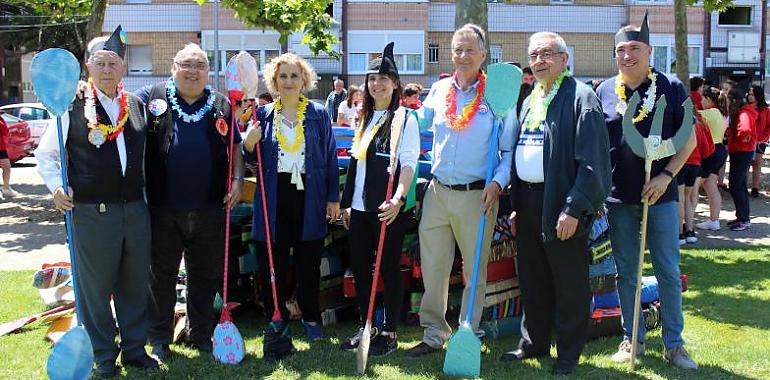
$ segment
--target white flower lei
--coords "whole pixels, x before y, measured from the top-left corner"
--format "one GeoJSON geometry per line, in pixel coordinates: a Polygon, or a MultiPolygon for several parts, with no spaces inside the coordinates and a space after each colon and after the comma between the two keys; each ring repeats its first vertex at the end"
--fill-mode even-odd
{"type": "MultiPolygon", "coordinates": [[[[642,101],[642,107],[639,116],[645,115],[642,120],[650,113],[654,106],[657,93],[657,73],[650,69],[647,78],[652,81],[650,87],[648,88],[642,101]]],[[[619,101],[616,105],[616,110],[620,115],[624,115],[628,106],[626,100],[619,97],[619,101]]],[[[625,86],[619,74],[617,80],[621,86],[625,86]]]]}

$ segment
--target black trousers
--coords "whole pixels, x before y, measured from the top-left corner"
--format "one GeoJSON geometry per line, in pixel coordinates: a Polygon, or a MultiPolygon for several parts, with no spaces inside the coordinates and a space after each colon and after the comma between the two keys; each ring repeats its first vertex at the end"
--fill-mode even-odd
{"type": "Polygon", "coordinates": [[[168,344],[172,342],[174,309],[176,302],[176,285],[180,262],[183,254],[187,273],[187,314],[190,327],[189,334],[190,340],[205,347],[211,345],[210,341],[217,318],[213,310],[213,303],[217,289],[221,286],[223,271],[225,227],[225,211],[220,209],[188,212],[179,212],[155,208],[151,208],[152,232],[152,253],[150,283],[148,338],[151,344],[168,344]]]}
{"type": "Polygon", "coordinates": [[[92,344],[95,363],[115,361],[121,351],[125,361],[145,354],[147,310],[147,279],[149,275],[150,255],[150,242],[147,238],[150,233],[150,219],[146,203],[142,200],[125,203],[107,203],[103,209],[97,204],[76,203],[72,211],[72,215],[79,302],[78,316],[86,329],[92,344]],[[114,319],[110,303],[111,295],[114,302],[116,316],[114,319]],[[115,336],[120,333],[120,348],[116,344],[115,336]]]}
{"type": "MultiPolygon", "coordinates": [[[[351,210],[351,215],[349,231],[350,256],[351,266],[355,279],[356,297],[362,322],[365,322],[368,309],[373,278],[373,269],[380,232],[381,223],[378,219],[377,212],[364,212],[356,210],[351,210]]],[[[400,318],[403,301],[403,286],[400,271],[400,260],[407,221],[405,214],[401,213],[386,229],[380,271],[384,286],[384,291],[382,296],[385,309],[385,319],[384,330],[390,332],[396,332],[400,318]]]]}
{"type": "Polygon", "coordinates": [[[747,182],[748,170],[752,163],[753,152],[734,152],[730,154],[730,169],[728,179],[730,185],[729,190],[734,202],[736,210],[736,218],[741,222],[750,222],[750,207],[749,196],[747,188],[747,182]]]}
{"type": "Polygon", "coordinates": [[[536,354],[548,354],[551,342],[550,334],[554,321],[557,334],[557,346],[558,358],[562,360],[578,360],[587,339],[587,331],[590,314],[590,301],[591,295],[588,277],[589,256],[586,246],[587,235],[575,236],[564,241],[558,240],[543,242],[542,231],[543,190],[530,189],[522,185],[518,187],[516,197],[517,213],[516,217],[517,261],[524,311],[526,315],[525,327],[530,339],[522,338],[519,345],[525,352],[536,354]]]}
{"type": "MultiPolygon", "coordinates": [[[[287,173],[278,173],[277,220],[269,222],[275,224],[276,241],[272,241],[273,258],[279,310],[283,319],[288,320],[290,316],[285,304],[290,295],[290,290],[293,286],[288,275],[293,262],[297,284],[296,297],[305,322],[321,322],[319,305],[321,253],[324,247],[324,240],[303,240],[304,203],[305,195],[304,190],[297,190],[295,185],[290,183],[291,175],[287,173]]],[[[260,297],[269,315],[274,312],[267,246],[266,242],[257,242],[256,249],[262,289],[260,297]]]]}

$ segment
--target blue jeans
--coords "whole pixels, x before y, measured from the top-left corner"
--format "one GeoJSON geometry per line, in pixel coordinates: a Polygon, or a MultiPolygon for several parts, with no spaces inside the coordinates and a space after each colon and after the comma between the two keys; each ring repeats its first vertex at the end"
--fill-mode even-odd
{"type": "MultiPolygon", "coordinates": [[[[682,293],[679,264],[680,258],[678,235],[679,220],[677,202],[672,201],[649,207],[647,233],[646,239],[652,262],[654,274],[657,279],[661,305],[662,337],[666,349],[676,348],[684,344],[681,334],[683,330],[682,293]]],[[[608,217],[610,226],[610,236],[618,272],[617,280],[622,312],[622,323],[626,339],[631,340],[633,324],[633,314],[639,255],[640,233],[642,205],[609,203],[608,217]]],[[[645,325],[641,315],[638,329],[640,342],[644,342],[645,325]]]]}

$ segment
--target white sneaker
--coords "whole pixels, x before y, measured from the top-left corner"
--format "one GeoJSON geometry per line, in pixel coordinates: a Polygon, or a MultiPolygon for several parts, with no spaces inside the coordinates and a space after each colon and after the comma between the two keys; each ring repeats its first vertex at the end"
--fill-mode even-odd
{"type": "Polygon", "coordinates": [[[696,362],[694,362],[684,348],[685,347],[680,346],[670,350],[665,350],[663,357],[665,361],[670,363],[680,368],[691,370],[697,370],[698,366],[696,362]]]}
{"type": "Polygon", "coordinates": [[[704,230],[720,231],[720,225],[718,220],[707,220],[696,224],[696,228],[704,230]]]}
{"type": "MultiPolygon", "coordinates": [[[[611,356],[611,360],[616,363],[627,363],[631,361],[631,347],[632,349],[631,341],[624,339],[620,344],[617,352],[611,356]]],[[[643,356],[645,351],[643,343],[637,343],[637,358],[643,356]]]]}
{"type": "Polygon", "coordinates": [[[2,190],[2,195],[6,198],[11,198],[15,197],[19,195],[19,193],[9,187],[6,191],[5,189],[0,190],[1,192],[2,190]]]}

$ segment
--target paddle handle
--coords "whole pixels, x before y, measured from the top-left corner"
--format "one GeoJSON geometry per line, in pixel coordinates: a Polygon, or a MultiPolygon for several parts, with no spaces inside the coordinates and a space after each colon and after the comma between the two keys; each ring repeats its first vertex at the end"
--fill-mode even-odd
{"type": "MultiPolygon", "coordinates": [[[[482,211],[480,215],[477,234],[473,272],[470,287],[470,294],[469,303],[467,307],[465,323],[470,325],[472,320],[473,308],[475,300],[475,295],[478,279],[482,248],[484,238],[485,226],[486,222],[485,213],[482,211]]],[[[487,185],[492,181],[497,154],[498,137],[498,133],[500,118],[495,118],[493,125],[490,145],[485,183],[487,185]]]]}
{"type": "MultiPolygon", "coordinates": [[[[81,310],[79,304],[78,287],[78,279],[76,275],[76,265],[74,245],[74,238],[72,222],[72,210],[65,210],[65,224],[70,258],[74,298],[76,314],[81,310]]],[[[61,175],[62,186],[65,194],[69,195],[69,189],[67,175],[67,165],[61,116],[57,116],[57,129],[58,145],[60,157],[61,175]]],[[[78,317],[78,325],[81,325],[81,321],[78,317]]]]}
{"type": "MultiPolygon", "coordinates": [[[[265,229],[265,240],[267,247],[271,287],[274,310],[271,320],[275,322],[282,319],[280,313],[278,303],[276,282],[272,249],[271,237],[269,220],[267,208],[268,208],[264,184],[263,165],[261,151],[261,141],[256,142],[256,152],[258,167],[257,171],[259,178],[258,182],[259,186],[262,205],[263,217],[265,229]]],[[[256,122],[256,108],[254,104],[252,104],[252,121],[256,122]]]]}
{"type": "MultiPolygon", "coordinates": [[[[387,228],[387,223],[383,221],[380,226],[379,236],[375,260],[374,272],[373,273],[366,320],[367,324],[370,324],[372,320],[377,287],[380,275],[380,268],[384,245],[384,239],[387,228]]],[[[386,191],[385,202],[388,202],[392,196],[392,189],[394,181],[395,171],[391,170],[386,191]]]]}
{"type": "MultiPolygon", "coordinates": [[[[225,320],[231,320],[227,306],[228,292],[229,253],[230,220],[231,209],[228,202],[225,205],[226,213],[225,218],[224,255],[223,286],[223,300],[220,321],[225,320]]],[[[232,189],[233,152],[235,125],[235,98],[230,98],[231,108],[231,117],[229,142],[228,151],[228,168],[227,191],[227,196],[229,196],[232,189]]]]}
{"type": "MultiPolygon", "coordinates": [[[[632,333],[632,341],[630,370],[635,371],[635,361],[637,354],[637,345],[639,338],[638,329],[640,321],[642,273],[643,269],[646,240],[648,213],[649,203],[643,199],[642,214],[642,219],[640,229],[640,237],[639,254],[636,285],[634,303],[634,311],[632,333]]],[[[650,181],[652,160],[646,158],[645,163],[645,185],[650,181]]]]}

